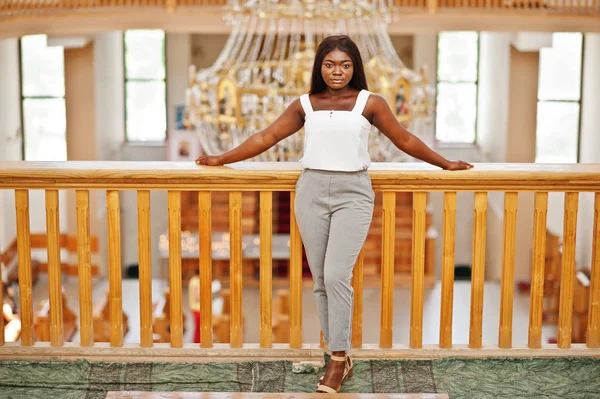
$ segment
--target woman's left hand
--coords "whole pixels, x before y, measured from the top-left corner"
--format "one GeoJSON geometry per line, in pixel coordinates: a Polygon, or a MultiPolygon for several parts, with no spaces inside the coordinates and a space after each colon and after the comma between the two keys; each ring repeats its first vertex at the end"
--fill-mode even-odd
{"type": "Polygon", "coordinates": [[[444,169],[447,170],[453,171],[458,170],[467,170],[473,168],[473,165],[463,161],[459,160],[460,161],[449,161],[449,162],[444,169]]]}
{"type": "Polygon", "coordinates": [[[203,155],[196,159],[195,163],[198,165],[216,166],[220,166],[224,164],[221,160],[220,156],[203,155]]]}

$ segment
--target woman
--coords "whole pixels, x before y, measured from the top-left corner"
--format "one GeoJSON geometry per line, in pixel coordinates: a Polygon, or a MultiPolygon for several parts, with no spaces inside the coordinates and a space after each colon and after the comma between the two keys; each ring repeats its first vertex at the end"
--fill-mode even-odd
{"type": "Polygon", "coordinates": [[[353,305],[352,270],[366,237],[372,218],[374,195],[367,170],[370,164],[368,152],[368,134],[373,124],[401,150],[414,157],[447,170],[468,170],[473,166],[463,161],[449,161],[430,149],[420,140],[401,126],[383,98],[369,93],[360,53],[356,45],[349,37],[343,35],[326,37],[318,47],[313,67],[310,94],[306,94],[295,100],[273,124],[252,136],[239,146],[221,155],[199,157],[195,162],[200,165],[222,165],[251,158],[267,150],[278,142],[305,127],[305,140],[304,155],[301,161],[303,171],[296,186],[295,213],[314,282],[314,289],[321,328],[328,348],[332,353],[326,373],[319,381],[317,392],[339,392],[342,381],[352,375],[352,362],[347,355],[350,345],[351,322],[353,305]]]}

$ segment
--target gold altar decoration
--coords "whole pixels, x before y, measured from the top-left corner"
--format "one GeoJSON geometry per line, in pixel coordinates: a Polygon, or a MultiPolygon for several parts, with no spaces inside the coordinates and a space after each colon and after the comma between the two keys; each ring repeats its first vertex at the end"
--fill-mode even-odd
{"type": "MultiPolygon", "coordinates": [[[[361,53],[370,90],[386,99],[400,122],[429,144],[433,135],[432,108],[433,89],[427,85],[424,70],[417,72],[406,67],[398,56],[387,33],[389,12],[387,0],[254,0],[242,1],[232,0],[225,9],[225,18],[232,26],[232,32],[217,60],[211,67],[198,71],[194,66],[190,67],[189,86],[186,97],[186,125],[196,131],[204,152],[208,154],[222,153],[244,141],[247,137],[271,124],[294,99],[309,91],[312,67],[316,49],[324,37],[336,34],[347,34],[355,41],[361,53]]],[[[296,161],[301,157],[303,146],[303,131],[284,140],[255,159],[262,161],[296,161]]],[[[369,151],[373,161],[405,161],[410,159],[374,128],[370,138],[369,151]]]]}

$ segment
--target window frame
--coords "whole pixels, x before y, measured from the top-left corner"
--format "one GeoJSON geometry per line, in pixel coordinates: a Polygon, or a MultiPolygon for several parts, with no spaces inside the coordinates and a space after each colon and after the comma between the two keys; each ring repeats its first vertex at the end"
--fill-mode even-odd
{"type": "MultiPolygon", "coordinates": [[[[554,33],[580,33],[582,38],[581,47],[581,57],[579,81],[580,85],[579,96],[579,100],[559,100],[555,99],[545,100],[540,100],[539,95],[539,87],[541,76],[539,70],[541,67],[541,57],[538,69],[538,89],[536,105],[536,122],[538,115],[537,110],[540,103],[564,103],[577,104],[579,105],[578,116],[578,122],[576,142],[576,155],[574,163],[580,163],[581,155],[581,134],[582,112],[583,88],[584,60],[585,62],[585,35],[580,32],[551,32],[554,33]]],[[[537,144],[534,163],[537,163],[537,144]]],[[[537,121],[536,124],[536,144],[538,139],[537,134],[537,121]]]]}
{"type": "Polygon", "coordinates": [[[479,114],[479,72],[481,49],[481,32],[476,30],[470,30],[466,31],[460,30],[451,30],[447,31],[439,31],[436,36],[436,58],[435,73],[436,77],[435,88],[435,104],[434,141],[436,146],[447,147],[467,147],[469,148],[478,146],[478,131],[477,127],[479,114]],[[475,85],[475,108],[474,131],[473,141],[469,142],[455,141],[445,141],[439,140],[437,134],[438,130],[437,117],[437,112],[439,101],[439,90],[438,88],[440,83],[459,84],[467,83],[475,85]],[[439,79],[439,67],[440,63],[439,59],[440,47],[440,35],[446,32],[452,33],[461,32],[475,32],[477,37],[476,42],[477,53],[475,69],[476,75],[475,81],[463,81],[465,80],[448,81],[439,79]]]}
{"type": "MultiPolygon", "coordinates": [[[[46,100],[53,99],[62,99],[65,103],[65,112],[66,110],[66,87],[62,96],[54,96],[44,95],[28,96],[24,95],[24,84],[23,61],[23,45],[22,38],[29,35],[26,35],[19,37],[18,42],[19,75],[20,113],[21,135],[21,158],[23,161],[27,161],[27,154],[26,150],[27,146],[27,134],[25,120],[25,113],[24,102],[28,99],[46,100]]],[[[65,147],[67,144],[67,133],[65,130],[65,147]]],[[[63,75],[64,73],[64,57],[63,59],[63,75]]],[[[65,121],[66,119],[66,112],[65,114],[65,121]]],[[[67,161],[68,159],[68,152],[67,154],[67,161]]]]}
{"type": "Polygon", "coordinates": [[[166,30],[158,29],[127,29],[123,31],[122,39],[123,47],[123,76],[124,110],[124,139],[125,143],[142,144],[163,143],[167,142],[169,129],[168,126],[168,81],[167,56],[168,36],[166,30]],[[133,140],[129,138],[127,126],[127,82],[164,82],[165,88],[164,92],[165,106],[164,110],[165,118],[165,127],[164,138],[160,140],[133,140]],[[127,76],[127,56],[126,33],[128,31],[141,31],[156,30],[163,31],[164,37],[163,55],[165,74],[164,79],[151,79],[129,78],[127,76]]]}

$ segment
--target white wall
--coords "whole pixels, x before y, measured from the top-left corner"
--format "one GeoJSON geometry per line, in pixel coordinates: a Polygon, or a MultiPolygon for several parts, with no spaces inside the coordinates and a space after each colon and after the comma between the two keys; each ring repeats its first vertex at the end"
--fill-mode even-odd
{"type": "MultiPolygon", "coordinates": [[[[600,54],[600,34],[586,34],[584,42],[583,79],[580,154],[580,163],[600,163],[600,54]]],[[[581,193],[580,198],[580,209],[578,221],[577,258],[581,267],[589,267],[591,263],[593,229],[594,195],[590,193],[581,193]]]]}
{"type": "MultiPolygon", "coordinates": [[[[600,34],[586,34],[584,42],[584,58],[583,62],[581,126],[580,157],[580,163],[600,163],[600,76],[598,72],[600,68],[600,34]]],[[[594,198],[592,193],[580,193],[579,202],[576,249],[577,268],[589,267],[591,263],[594,198]]],[[[564,193],[550,193],[549,199],[548,230],[557,235],[563,237],[564,219],[564,193]]]]}
{"type": "MultiPolygon", "coordinates": [[[[190,34],[180,33],[167,33],[166,37],[167,67],[167,122],[168,129],[176,129],[176,105],[185,104],[185,93],[188,86],[188,70],[190,63],[191,39],[190,34]]],[[[121,198],[122,263],[124,267],[138,262],[137,229],[137,195],[135,191],[122,191],[121,198]]],[[[167,195],[166,191],[151,191],[151,252],[154,276],[159,276],[159,258],[158,241],[160,235],[166,233],[168,228],[167,195]]],[[[133,161],[166,161],[166,145],[154,143],[128,143],[121,147],[117,156],[120,160],[133,161]]],[[[122,82],[120,86],[122,91],[122,82]]]]}
{"type": "MultiPolygon", "coordinates": [[[[122,32],[108,32],[94,35],[94,81],[96,156],[96,160],[118,160],[120,149],[125,137],[124,100],[123,36],[122,32]]],[[[90,209],[90,220],[91,234],[99,236],[99,250],[100,270],[101,274],[107,274],[107,255],[108,251],[107,240],[106,193],[102,190],[95,191],[97,208],[94,210],[90,209]]]]}
{"type": "Polygon", "coordinates": [[[189,86],[188,79],[188,72],[191,61],[191,35],[186,33],[166,33],[166,40],[167,100],[167,126],[170,130],[176,128],[176,105],[185,105],[185,100],[186,90],[189,86]]]}
{"type": "MultiPolygon", "coordinates": [[[[138,262],[138,247],[137,240],[138,236],[137,201],[137,196],[136,191],[123,191],[120,196],[121,204],[122,263],[124,268],[127,266],[138,262]]],[[[152,268],[153,276],[161,276],[159,268],[159,252],[158,248],[159,236],[168,232],[168,215],[167,211],[168,201],[166,191],[162,191],[152,190],[151,195],[151,246],[152,268]]],[[[122,159],[129,161],[162,161],[166,160],[166,147],[163,145],[158,145],[152,146],[131,144],[124,146],[120,155],[122,159]]]]}
{"type": "MultiPolygon", "coordinates": [[[[22,159],[22,151],[20,135],[21,131],[20,86],[19,61],[19,40],[14,38],[0,40],[0,161],[22,159]]],[[[16,227],[14,197],[14,190],[0,190],[0,253],[16,238],[16,227]]]]}
{"type": "Polygon", "coordinates": [[[509,97],[510,69],[510,46],[511,34],[499,32],[480,32],[480,50],[478,92],[477,143],[481,149],[486,160],[490,162],[506,162],[509,97]]]}
{"type": "Polygon", "coordinates": [[[413,67],[418,70],[425,66],[427,69],[427,82],[432,85],[436,85],[436,80],[437,72],[436,74],[437,62],[437,34],[415,34],[413,37],[413,67]]]}
{"type": "MultiPolygon", "coordinates": [[[[581,121],[580,163],[600,163],[600,42],[600,34],[586,34],[584,41],[583,82],[581,121]]],[[[577,256],[579,267],[591,267],[593,228],[594,198],[593,193],[581,193],[579,203],[580,209],[578,217],[577,256]]]]}

